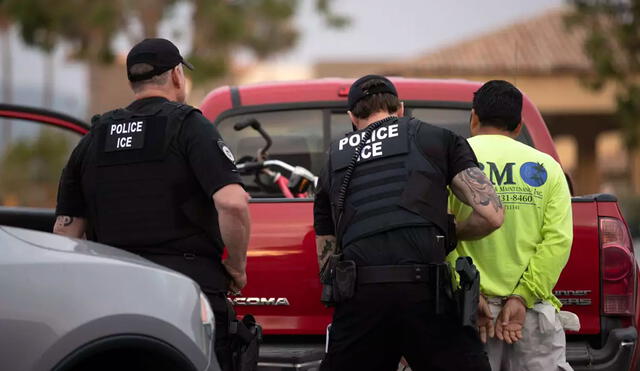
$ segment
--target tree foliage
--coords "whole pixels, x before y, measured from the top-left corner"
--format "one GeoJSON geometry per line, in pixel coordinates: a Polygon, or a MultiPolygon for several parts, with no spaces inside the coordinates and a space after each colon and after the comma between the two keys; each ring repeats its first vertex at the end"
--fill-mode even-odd
{"type": "Polygon", "coordinates": [[[0,158],[0,171],[3,175],[0,179],[0,203],[5,202],[22,206],[45,207],[54,207],[56,200],[57,186],[61,170],[65,164],[71,149],[72,142],[70,135],[66,135],[58,130],[48,129],[41,129],[36,137],[18,139],[11,143],[0,158]]]}
{"type": "MultiPolygon", "coordinates": [[[[71,43],[74,56],[94,62],[111,62],[114,56],[113,39],[122,32],[133,42],[143,38],[157,36],[158,24],[164,19],[172,16],[172,11],[177,3],[189,2],[194,7],[192,24],[193,40],[191,60],[197,69],[196,81],[221,75],[226,71],[234,54],[242,49],[251,52],[258,58],[264,58],[295,46],[299,33],[293,22],[293,17],[302,2],[297,0],[61,0],[54,2],[47,0],[0,0],[0,13],[4,6],[19,26],[23,38],[27,43],[49,51],[60,39],[71,43]],[[142,35],[134,32],[135,24],[142,25],[142,35]]],[[[332,12],[331,0],[316,0],[316,11],[325,19],[329,27],[342,27],[348,24],[348,19],[332,12]]]]}
{"type": "Polygon", "coordinates": [[[640,82],[638,78],[640,74],[640,0],[570,0],[574,10],[567,18],[567,22],[570,28],[581,28],[586,34],[584,48],[585,52],[592,62],[594,73],[585,77],[585,81],[593,90],[600,90],[610,83],[616,87],[617,115],[625,133],[627,147],[636,148],[640,142],[640,82]]]}

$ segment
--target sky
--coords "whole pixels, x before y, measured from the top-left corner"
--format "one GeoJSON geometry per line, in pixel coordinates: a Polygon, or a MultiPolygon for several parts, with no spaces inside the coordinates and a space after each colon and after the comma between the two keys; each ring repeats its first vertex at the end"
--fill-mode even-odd
{"type": "Polygon", "coordinates": [[[355,60],[368,59],[385,60],[418,55],[451,42],[468,38],[543,12],[548,9],[562,6],[566,1],[558,0],[423,0],[334,0],[333,5],[336,11],[350,17],[352,21],[350,26],[343,30],[328,29],[322,19],[315,14],[313,7],[315,0],[299,0],[303,3],[295,22],[303,32],[299,45],[289,53],[277,59],[289,62],[308,62],[322,60],[355,60]]]}
{"type": "MultiPolygon", "coordinates": [[[[300,0],[301,6],[295,17],[295,22],[302,33],[296,48],[270,59],[271,63],[306,64],[318,61],[389,60],[416,56],[458,40],[467,39],[562,5],[563,0],[482,0],[333,0],[334,10],[351,18],[350,26],[342,30],[328,29],[324,21],[314,11],[315,0],[300,0]]],[[[54,54],[56,100],[53,108],[82,117],[87,105],[87,68],[81,63],[66,58],[64,46],[59,46],[54,54]]],[[[15,103],[41,107],[44,64],[43,54],[22,44],[14,28],[12,40],[13,82],[17,90],[15,103]]],[[[188,26],[190,11],[187,6],[175,10],[177,20],[166,22],[160,27],[160,34],[166,37],[175,38],[184,55],[188,52],[189,34],[175,32],[188,26]]],[[[128,45],[127,39],[119,38],[114,45],[126,51],[128,45]]],[[[0,75],[0,79],[8,78],[0,75]]]]}
{"type": "MultiPolygon", "coordinates": [[[[13,74],[9,77],[12,81],[14,89],[14,103],[39,107],[43,105],[43,92],[45,64],[46,59],[44,53],[34,48],[28,47],[21,42],[18,31],[15,27],[11,31],[11,54],[13,74]]],[[[83,63],[68,59],[64,46],[58,46],[53,53],[54,77],[54,95],[53,108],[64,111],[69,114],[76,116],[84,116],[86,105],[87,70],[83,63]]],[[[0,103],[5,101],[0,88],[0,103]]],[[[8,77],[3,75],[0,69],[0,81],[8,77]]]]}

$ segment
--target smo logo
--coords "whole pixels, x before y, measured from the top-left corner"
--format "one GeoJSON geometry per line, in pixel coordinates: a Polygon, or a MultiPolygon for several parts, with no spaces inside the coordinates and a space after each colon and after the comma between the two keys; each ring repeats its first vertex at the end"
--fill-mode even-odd
{"type": "MultiPolygon", "coordinates": [[[[496,163],[490,162],[486,162],[489,167],[489,176],[490,180],[493,185],[514,185],[516,184],[513,179],[513,168],[516,163],[512,162],[506,163],[502,169],[499,169],[496,163]]],[[[483,172],[487,173],[485,164],[479,162],[479,167],[483,172]]]]}
{"type": "Polygon", "coordinates": [[[244,306],[289,306],[290,304],[287,298],[276,298],[272,297],[268,298],[262,297],[236,297],[232,299],[233,305],[244,306]]]}
{"type": "MultiPolygon", "coordinates": [[[[500,169],[496,163],[490,162],[486,162],[486,166],[484,163],[479,163],[479,168],[487,175],[486,167],[489,167],[488,175],[492,184],[501,186],[504,185],[515,185],[513,174],[514,173],[513,169],[516,164],[515,162],[508,162],[500,169]]],[[[546,183],[548,175],[543,163],[527,162],[520,166],[519,173],[520,176],[523,181],[530,186],[535,187],[539,187],[546,183]]]]}

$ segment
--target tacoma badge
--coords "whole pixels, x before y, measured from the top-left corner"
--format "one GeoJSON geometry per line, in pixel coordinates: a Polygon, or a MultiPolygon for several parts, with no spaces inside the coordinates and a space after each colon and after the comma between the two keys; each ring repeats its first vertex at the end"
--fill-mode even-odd
{"type": "Polygon", "coordinates": [[[262,298],[256,297],[236,297],[232,299],[234,304],[234,305],[247,306],[289,306],[290,304],[287,298],[272,298],[274,297],[269,298],[261,297],[262,298]]]}

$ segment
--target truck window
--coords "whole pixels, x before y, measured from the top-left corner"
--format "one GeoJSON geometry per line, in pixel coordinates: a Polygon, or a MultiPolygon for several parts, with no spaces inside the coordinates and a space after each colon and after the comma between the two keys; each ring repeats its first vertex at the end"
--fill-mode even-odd
{"type": "MultiPolygon", "coordinates": [[[[469,110],[461,109],[433,108],[409,108],[410,115],[425,122],[438,126],[446,128],[466,138],[470,137],[469,124],[469,120],[470,114],[469,110]]],[[[525,126],[517,139],[523,143],[531,146],[532,142],[525,126]]]]}
{"type": "MultiPolygon", "coordinates": [[[[251,161],[256,157],[257,151],[266,144],[263,139],[256,131],[249,127],[241,131],[234,130],[234,124],[252,118],[257,119],[272,138],[273,144],[269,152],[269,158],[284,161],[292,165],[305,167],[318,176],[325,163],[325,153],[331,141],[342,137],[353,129],[345,111],[340,109],[318,108],[314,109],[284,110],[241,114],[225,118],[218,122],[218,129],[228,146],[232,149],[238,162],[251,161]]],[[[449,129],[465,137],[469,137],[469,110],[462,109],[408,107],[409,114],[423,121],[449,129]]],[[[251,176],[242,176],[248,192],[255,198],[283,198],[277,187],[266,184],[267,178],[251,176]]],[[[518,139],[527,144],[531,143],[526,128],[518,139]]]]}
{"type": "MultiPolygon", "coordinates": [[[[227,145],[232,149],[238,162],[255,159],[258,150],[264,146],[265,142],[258,132],[249,127],[241,131],[234,130],[233,125],[250,118],[256,118],[273,140],[273,144],[269,152],[269,158],[284,161],[292,165],[305,167],[315,174],[319,174],[324,164],[325,142],[330,142],[324,137],[323,122],[323,109],[310,109],[308,110],[295,110],[264,112],[239,115],[223,119],[219,122],[218,129],[227,145]]],[[[283,197],[276,186],[269,186],[264,179],[253,176],[244,176],[243,181],[252,197],[277,197],[283,197]]]]}
{"type": "Polygon", "coordinates": [[[66,162],[72,150],[81,138],[78,134],[64,130],[60,128],[39,123],[21,120],[0,119],[0,205],[7,206],[35,207],[48,208],[55,207],[59,177],[66,162]]]}

